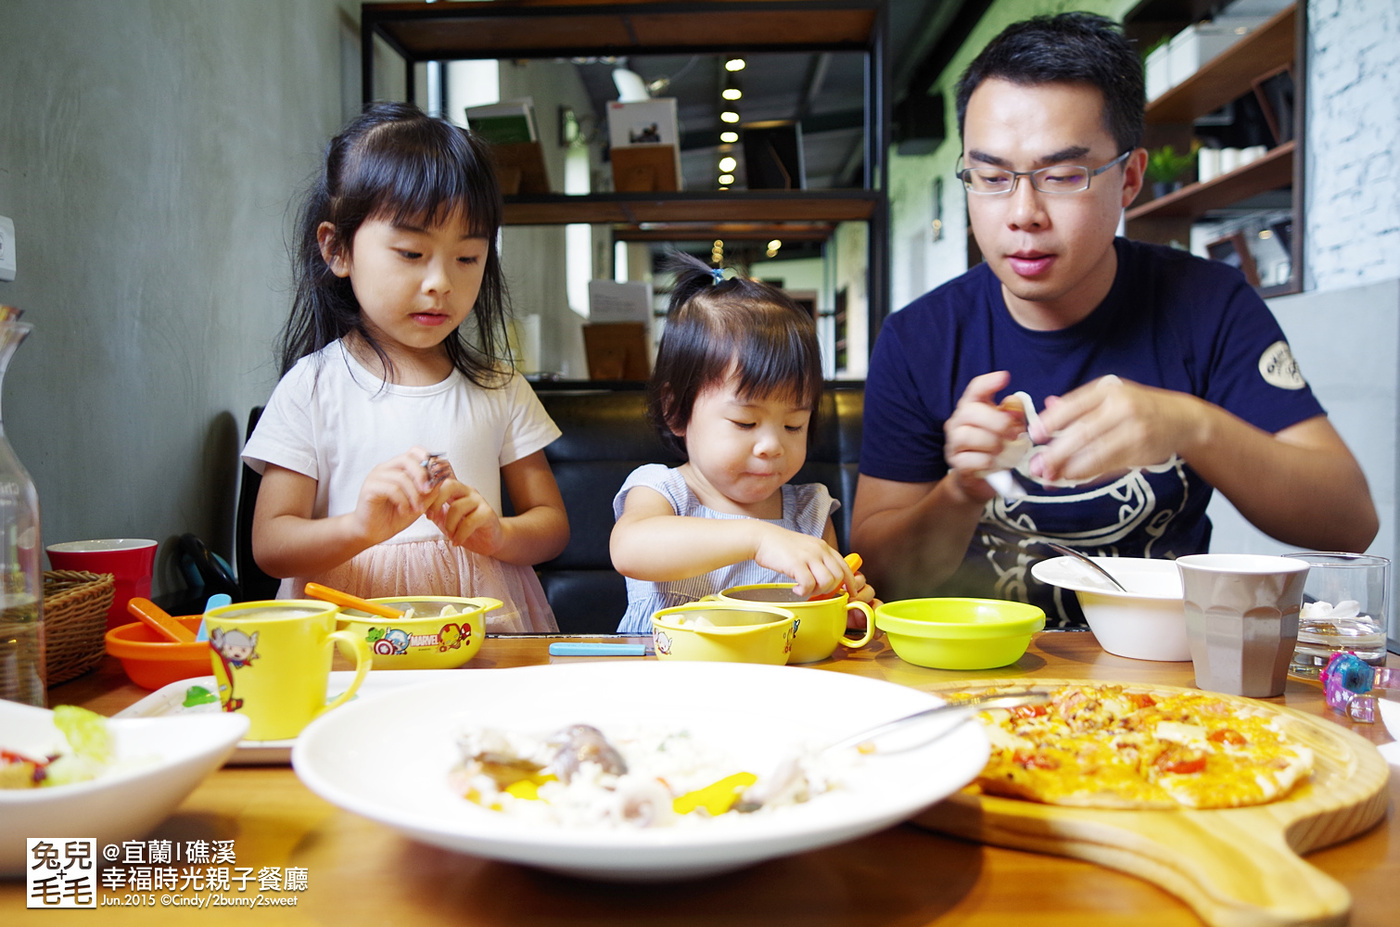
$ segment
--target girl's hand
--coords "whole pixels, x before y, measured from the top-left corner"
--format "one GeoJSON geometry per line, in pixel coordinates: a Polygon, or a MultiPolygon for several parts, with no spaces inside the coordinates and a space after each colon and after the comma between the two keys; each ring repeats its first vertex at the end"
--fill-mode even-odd
{"type": "Polygon", "coordinates": [[[479,492],[456,479],[454,475],[449,475],[439,486],[427,514],[430,519],[452,543],[479,554],[495,556],[505,538],[501,518],[479,492]]]}
{"type": "Polygon", "coordinates": [[[361,488],[353,516],[359,533],[369,546],[389,539],[412,524],[426,509],[432,490],[422,461],[428,457],[428,451],[415,446],[406,452],[378,465],[371,470],[361,488]]]}
{"type": "Polygon", "coordinates": [[[771,525],[764,525],[765,531],[761,536],[753,559],[760,565],[792,577],[795,582],[794,593],[802,598],[834,590],[840,583],[854,583],[854,574],[840,553],[822,539],[771,525]]]}

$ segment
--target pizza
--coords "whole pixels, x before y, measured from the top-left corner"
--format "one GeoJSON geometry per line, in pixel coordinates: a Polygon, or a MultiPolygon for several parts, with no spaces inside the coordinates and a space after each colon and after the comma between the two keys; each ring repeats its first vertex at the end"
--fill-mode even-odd
{"type": "Polygon", "coordinates": [[[1229,808],[1263,804],[1281,798],[1311,775],[1314,756],[1309,748],[1288,738],[1277,712],[1205,693],[1152,691],[1120,685],[1067,685],[1055,687],[1048,703],[982,712],[992,745],[991,758],[974,784],[984,793],[1064,806],[1134,809],[1229,808]]]}

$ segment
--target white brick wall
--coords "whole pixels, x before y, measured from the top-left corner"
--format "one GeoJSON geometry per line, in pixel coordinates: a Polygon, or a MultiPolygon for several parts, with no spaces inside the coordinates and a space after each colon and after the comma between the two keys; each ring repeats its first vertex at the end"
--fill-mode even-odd
{"type": "Polygon", "coordinates": [[[1400,67],[1400,4],[1394,0],[1308,0],[1307,187],[1305,193],[1305,287],[1319,290],[1339,289],[1400,277],[1400,67]]]}

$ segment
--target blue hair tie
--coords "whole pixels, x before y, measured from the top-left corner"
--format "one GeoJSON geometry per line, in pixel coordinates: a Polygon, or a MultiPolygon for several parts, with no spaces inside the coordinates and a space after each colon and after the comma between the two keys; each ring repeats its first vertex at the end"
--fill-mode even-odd
{"type": "Polygon", "coordinates": [[[717,285],[723,282],[723,270],[720,268],[715,268],[710,271],[714,279],[714,285],[717,285]]]}

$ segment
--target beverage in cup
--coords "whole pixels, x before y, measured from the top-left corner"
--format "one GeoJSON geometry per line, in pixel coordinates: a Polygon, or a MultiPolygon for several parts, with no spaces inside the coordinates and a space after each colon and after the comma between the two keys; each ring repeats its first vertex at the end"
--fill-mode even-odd
{"type": "Polygon", "coordinates": [[[863,647],[869,643],[874,632],[873,612],[869,605],[860,601],[849,601],[848,594],[843,587],[836,595],[809,600],[795,595],[791,584],[766,583],[735,586],[724,590],[719,596],[720,600],[739,603],[759,602],[777,605],[792,612],[799,622],[787,663],[794,664],[814,662],[831,657],[838,645],[853,649],[863,647]],[[865,631],[854,638],[846,636],[848,610],[860,610],[865,616],[865,631]]]}
{"type": "Polygon", "coordinates": [[[352,698],[370,668],[372,659],[366,640],[348,630],[335,630],[339,606],[318,600],[271,600],[237,603],[214,609],[206,614],[211,648],[211,660],[222,709],[250,717],[249,740],[280,740],[296,737],[314,718],[352,698]],[[327,702],[327,691],[335,643],[344,642],[355,654],[355,676],[346,690],[327,702]]]}
{"type": "Polygon", "coordinates": [[[1372,666],[1383,666],[1387,655],[1386,632],[1390,563],[1387,558],[1359,553],[1310,551],[1286,554],[1310,565],[1299,622],[1298,642],[1289,671],[1301,677],[1316,679],[1336,651],[1349,651],[1372,666]]]}

